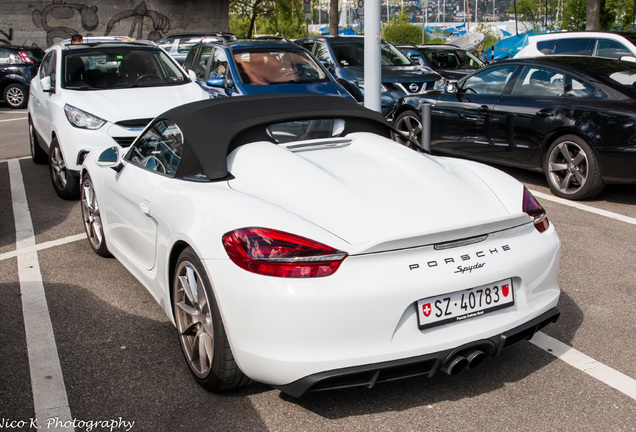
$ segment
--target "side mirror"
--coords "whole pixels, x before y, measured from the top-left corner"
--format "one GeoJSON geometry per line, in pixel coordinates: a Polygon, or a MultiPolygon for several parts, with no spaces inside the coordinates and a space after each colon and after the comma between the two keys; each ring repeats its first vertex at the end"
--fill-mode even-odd
{"type": "Polygon", "coordinates": [[[102,151],[97,158],[96,162],[98,166],[103,167],[109,167],[118,172],[120,172],[123,167],[118,147],[114,146],[106,149],[102,151]]]}
{"type": "Polygon", "coordinates": [[[206,81],[206,84],[211,87],[223,87],[224,81],[224,79],[222,78],[211,78],[206,81]]]}
{"type": "Polygon", "coordinates": [[[417,55],[412,55],[411,54],[410,59],[414,64],[422,66],[424,65],[424,63],[421,57],[417,55]]]}
{"type": "Polygon", "coordinates": [[[194,82],[198,81],[197,80],[197,78],[196,73],[192,70],[188,70],[188,77],[194,82]]]}
{"type": "Polygon", "coordinates": [[[630,56],[623,56],[618,59],[622,62],[624,61],[634,63],[636,63],[636,57],[630,56]]]}
{"type": "Polygon", "coordinates": [[[445,90],[448,93],[457,93],[458,91],[458,89],[457,82],[453,81],[447,83],[445,90]]]}
{"type": "Polygon", "coordinates": [[[52,90],[51,83],[51,76],[47,76],[39,80],[41,84],[42,90],[44,92],[51,93],[55,92],[52,90]]]}
{"type": "Polygon", "coordinates": [[[335,69],[333,63],[332,63],[328,60],[320,60],[320,62],[328,71],[333,72],[335,69]]]}

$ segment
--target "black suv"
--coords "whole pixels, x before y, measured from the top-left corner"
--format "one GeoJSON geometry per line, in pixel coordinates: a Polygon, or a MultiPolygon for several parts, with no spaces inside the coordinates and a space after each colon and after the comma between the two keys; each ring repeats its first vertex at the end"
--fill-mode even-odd
{"type": "Polygon", "coordinates": [[[397,48],[409,57],[415,63],[427,66],[434,70],[448,80],[457,80],[486,65],[482,61],[469,52],[465,50],[452,45],[398,45],[397,48]]]}
{"type": "MultiPolygon", "coordinates": [[[[364,38],[358,36],[344,37],[326,37],[310,37],[294,41],[308,50],[323,63],[341,85],[346,89],[361,103],[364,99],[364,38]]],[[[435,89],[437,81],[443,86],[443,81],[441,76],[428,67],[416,65],[405,55],[387,41],[381,41],[381,69],[382,79],[381,110],[383,115],[388,115],[399,97],[435,89]]]]}
{"type": "Polygon", "coordinates": [[[15,109],[26,108],[28,100],[30,82],[37,72],[40,63],[44,53],[40,48],[27,48],[9,45],[0,45],[0,94],[5,102],[8,106],[15,109]]]}

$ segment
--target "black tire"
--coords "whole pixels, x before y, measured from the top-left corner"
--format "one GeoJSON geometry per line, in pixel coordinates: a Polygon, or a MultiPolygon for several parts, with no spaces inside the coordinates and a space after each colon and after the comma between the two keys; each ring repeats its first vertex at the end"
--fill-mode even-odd
{"type": "Polygon", "coordinates": [[[238,367],[234,359],[214,295],[206,272],[195,252],[189,246],[181,254],[176,264],[172,288],[172,298],[173,312],[183,353],[192,375],[201,386],[210,391],[217,392],[234,389],[251,382],[238,367]],[[196,286],[196,293],[192,293],[192,287],[196,286]]]}
{"type": "Polygon", "coordinates": [[[112,256],[108,250],[101,217],[99,204],[97,198],[90,176],[86,175],[82,180],[81,191],[81,207],[85,230],[88,241],[95,253],[103,257],[107,257],[112,256]]]}
{"type": "Polygon", "coordinates": [[[575,200],[580,200],[593,198],[601,192],[605,186],[602,179],[596,154],[588,143],[583,139],[575,135],[565,135],[555,140],[549,147],[545,157],[543,167],[546,178],[553,193],[560,197],[575,200]]]}
{"type": "Polygon", "coordinates": [[[12,83],[6,87],[4,93],[3,97],[5,102],[10,108],[15,109],[22,109],[26,107],[28,102],[28,91],[26,87],[21,84],[17,83],[12,83]]]}
{"type": "Polygon", "coordinates": [[[56,138],[54,138],[51,143],[48,161],[50,177],[55,191],[61,199],[74,200],[79,198],[80,193],[79,177],[74,173],[67,169],[59,144],[56,138]]]}
{"type": "MultiPolygon", "coordinates": [[[[419,145],[421,144],[422,122],[420,116],[414,111],[409,109],[399,114],[395,119],[393,123],[395,128],[404,135],[408,137],[419,145]]],[[[392,131],[392,137],[394,141],[404,145],[411,146],[410,142],[402,136],[392,131]]]]}
{"type": "Polygon", "coordinates": [[[47,163],[48,159],[48,155],[42,148],[37,137],[37,134],[33,126],[31,119],[29,118],[28,122],[29,134],[29,139],[32,161],[37,164],[43,164],[47,163]]]}

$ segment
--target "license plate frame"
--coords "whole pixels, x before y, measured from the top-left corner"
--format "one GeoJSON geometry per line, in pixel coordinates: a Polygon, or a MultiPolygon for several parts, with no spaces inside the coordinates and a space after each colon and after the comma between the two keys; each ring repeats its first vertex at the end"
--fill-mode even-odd
{"type": "Polygon", "coordinates": [[[515,305],[515,291],[512,278],[502,280],[472,288],[424,298],[417,301],[418,325],[420,330],[438,326],[451,322],[457,322],[477,317],[498,310],[515,305]]]}

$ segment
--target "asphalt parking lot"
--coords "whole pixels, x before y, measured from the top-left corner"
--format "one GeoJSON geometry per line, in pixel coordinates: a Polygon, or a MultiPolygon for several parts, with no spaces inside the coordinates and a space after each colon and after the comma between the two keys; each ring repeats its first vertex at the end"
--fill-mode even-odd
{"type": "Polygon", "coordinates": [[[315,393],[296,400],[264,385],[254,384],[226,394],[210,394],[195,384],[183,360],[175,330],[153,298],[115,259],[103,259],[94,254],[84,236],[79,202],[59,200],[51,186],[46,165],[34,165],[29,156],[26,110],[12,111],[0,105],[0,326],[0,430],[155,431],[552,431],[636,431],[636,211],[636,185],[610,186],[594,201],[575,203],[559,200],[550,193],[541,174],[507,169],[537,195],[562,239],[560,320],[544,329],[531,341],[520,342],[495,358],[486,359],[479,368],[453,376],[439,375],[378,385],[372,389],[361,388],[315,393]]]}

